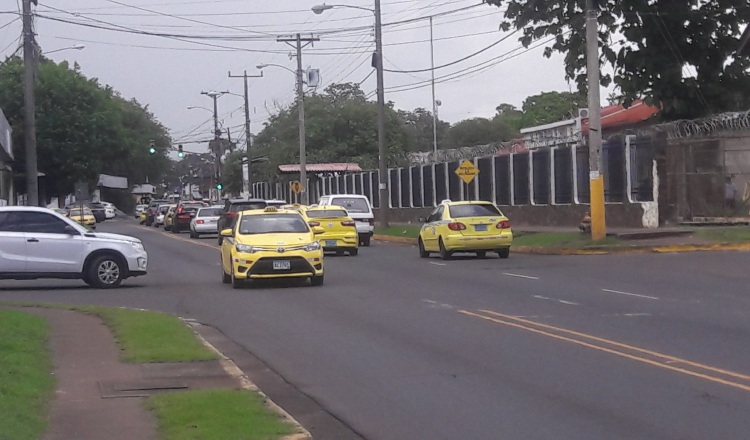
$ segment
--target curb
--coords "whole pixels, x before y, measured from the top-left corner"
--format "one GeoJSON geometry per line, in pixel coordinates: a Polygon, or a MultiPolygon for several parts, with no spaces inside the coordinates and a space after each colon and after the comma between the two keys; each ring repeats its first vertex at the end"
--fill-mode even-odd
{"type": "MultiPolygon", "coordinates": [[[[542,255],[597,255],[620,254],[665,253],[697,252],[704,251],[735,251],[750,250],[750,242],[743,242],[741,243],[687,244],[648,246],[634,245],[630,246],[612,247],[562,248],[547,248],[528,246],[512,246],[512,251],[516,253],[542,255]]],[[[382,241],[413,245],[417,244],[417,238],[382,235],[373,235],[373,239],[382,241]]]]}
{"type": "Polygon", "coordinates": [[[312,435],[295,419],[286,411],[275,403],[252,382],[247,376],[231,359],[226,356],[204,338],[195,328],[196,325],[201,326],[199,322],[188,319],[180,318],[194,333],[197,338],[210,350],[218,355],[221,366],[228,375],[238,380],[242,389],[259,394],[261,395],[268,408],[272,411],[277,414],[289,424],[293,426],[297,433],[282,437],[281,440],[313,440],[312,435]]]}

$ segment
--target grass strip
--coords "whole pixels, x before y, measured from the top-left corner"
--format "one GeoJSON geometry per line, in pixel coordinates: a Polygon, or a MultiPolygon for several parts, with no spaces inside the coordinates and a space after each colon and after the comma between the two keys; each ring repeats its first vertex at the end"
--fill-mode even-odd
{"type": "Polygon", "coordinates": [[[50,331],[44,318],[20,312],[8,310],[0,310],[0,440],[37,440],[47,427],[46,417],[53,394],[55,384],[54,377],[51,373],[53,369],[51,354],[45,345],[50,331]]]}
{"type": "Polygon", "coordinates": [[[750,227],[746,226],[731,226],[727,227],[715,227],[700,229],[695,232],[695,235],[701,238],[708,240],[727,243],[743,242],[750,241],[750,227]]]}
{"type": "Polygon", "coordinates": [[[293,427],[284,421],[282,417],[270,411],[265,404],[263,397],[259,394],[243,390],[211,389],[162,394],[150,397],[146,403],[148,409],[155,411],[158,421],[160,434],[163,440],[270,440],[294,433],[293,427]]]}
{"type": "Polygon", "coordinates": [[[122,361],[135,363],[180,362],[208,360],[218,359],[217,355],[202,344],[192,331],[178,318],[164,313],[151,311],[93,306],[81,306],[73,309],[99,316],[112,331],[122,351],[121,355],[122,361]]]}

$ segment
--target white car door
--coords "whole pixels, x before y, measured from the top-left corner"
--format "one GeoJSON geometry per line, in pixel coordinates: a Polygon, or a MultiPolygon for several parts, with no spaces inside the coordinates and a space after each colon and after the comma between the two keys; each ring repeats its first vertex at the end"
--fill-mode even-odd
{"type": "Polygon", "coordinates": [[[18,230],[15,224],[11,222],[11,212],[0,212],[0,272],[25,272],[27,264],[26,261],[26,237],[24,232],[18,230]]]}
{"type": "Polygon", "coordinates": [[[77,230],[75,235],[66,232],[65,229],[69,224],[62,219],[50,213],[30,211],[19,211],[14,214],[21,216],[26,237],[27,271],[33,273],[76,273],[82,271],[84,249],[87,243],[83,236],[77,230]]]}

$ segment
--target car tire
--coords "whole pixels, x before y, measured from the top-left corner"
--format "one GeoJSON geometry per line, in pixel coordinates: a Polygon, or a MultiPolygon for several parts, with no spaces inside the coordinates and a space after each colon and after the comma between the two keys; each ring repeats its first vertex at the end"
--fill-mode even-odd
{"type": "Polygon", "coordinates": [[[230,279],[232,286],[233,289],[238,289],[242,287],[243,287],[243,282],[235,277],[234,270],[233,268],[231,274],[230,279]]]}
{"type": "Polygon", "coordinates": [[[122,259],[112,254],[105,254],[94,258],[87,267],[85,273],[85,282],[93,287],[102,289],[111,288],[119,286],[124,278],[127,268],[122,259]]]}
{"type": "Polygon", "coordinates": [[[439,251],[441,259],[446,260],[450,260],[452,257],[452,253],[447,250],[444,245],[442,238],[439,238],[439,251]]]}
{"type": "Polygon", "coordinates": [[[357,256],[358,254],[358,249],[356,248],[349,250],[349,255],[352,256],[357,256]]]}
{"type": "Polygon", "coordinates": [[[361,241],[361,245],[367,247],[371,246],[370,245],[370,243],[371,239],[370,236],[365,236],[361,241]]]}
{"type": "Polygon", "coordinates": [[[501,259],[505,259],[509,257],[510,252],[510,248],[503,248],[505,249],[500,249],[498,252],[498,254],[501,259]]]}
{"type": "Polygon", "coordinates": [[[419,254],[420,258],[429,258],[430,254],[430,252],[426,251],[424,245],[424,244],[421,238],[419,238],[418,241],[419,254]]]}
{"type": "Polygon", "coordinates": [[[229,275],[224,271],[223,260],[221,263],[222,279],[222,283],[225,284],[229,284],[232,280],[232,279],[231,275],[229,275]]]}
{"type": "Polygon", "coordinates": [[[193,239],[197,239],[199,238],[199,234],[198,234],[193,230],[191,228],[190,233],[190,238],[193,239]]]}
{"type": "Polygon", "coordinates": [[[314,286],[320,286],[324,284],[324,275],[319,275],[321,276],[314,276],[310,277],[311,285],[314,286]]]}
{"type": "Polygon", "coordinates": [[[476,253],[477,257],[481,259],[486,257],[486,251],[477,251],[476,253]]]}
{"type": "Polygon", "coordinates": [[[177,226],[173,224],[171,228],[171,232],[175,234],[178,234],[179,233],[179,229],[175,227],[177,226]]]}
{"type": "Polygon", "coordinates": [[[218,244],[220,247],[223,243],[223,237],[220,235],[218,238],[218,244]]]}

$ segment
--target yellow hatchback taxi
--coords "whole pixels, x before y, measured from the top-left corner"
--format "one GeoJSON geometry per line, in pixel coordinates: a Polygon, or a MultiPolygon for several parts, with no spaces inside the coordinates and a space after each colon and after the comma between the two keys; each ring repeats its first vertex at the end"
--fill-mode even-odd
{"type": "Polygon", "coordinates": [[[232,229],[225,229],[220,232],[223,238],[221,250],[222,282],[231,283],[234,288],[241,287],[243,281],[254,279],[287,278],[310,278],[312,286],[322,285],[324,281],[324,273],[323,250],[315,234],[324,232],[320,227],[311,228],[298,211],[268,207],[264,209],[243,211],[238,213],[232,229]]]}
{"type": "Polygon", "coordinates": [[[328,206],[320,206],[309,208],[303,211],[303,215],[307,218],[308,224],[312,227],[318,227],[323,228],[325,232],[318,235],[318,239],[323,247],[324,251],[334,251],[339,255],[343,255],[345,251],[351,256],[356,256],[358,253],[358,235],[355,221],[349,215],[345,208],[330,205],[328,206]]]}
{"type": "Polygon", "coordinates": [[[96,220],[94,215],[92,211],[88,208],[73,208],[69,210],[68,216],[71,220],[84,226],[96,229],[96,220]]]}
{"type": "Polygon", "coordinates": [[[513,238],[510,222],[492,202],[476,201],[453,202],[446,200],[441,203],[426,220],[419,233],[418,245],[420,257],[425,258],[429,257],[431,252],[437,252],[443,260],[449,260],[454,252],[469,252],[476,253],[478,257],[483,258],[487,252],[497,252],[501,258],[508,258],[513,238]]]}

